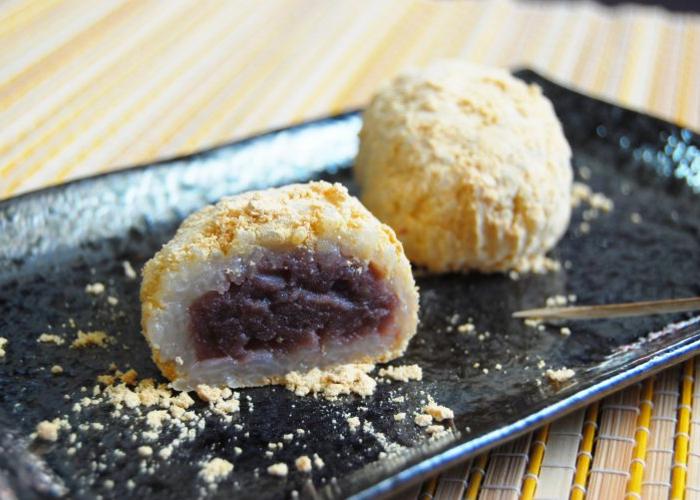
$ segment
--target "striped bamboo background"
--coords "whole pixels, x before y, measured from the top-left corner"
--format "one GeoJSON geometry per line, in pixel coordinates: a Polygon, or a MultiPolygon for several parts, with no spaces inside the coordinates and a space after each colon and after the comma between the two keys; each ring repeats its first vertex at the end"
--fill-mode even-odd
{"type": "MultiPolygon", "coordinates": [[[[700,16],[673,14],[653,8],[627,7],[611,10],[590,3],[487,1],[276,0],[252,1],[0,0],[0,199],[81,176],[192,151],[260,131],[364,104],[378,84],[403,68],[446,56],[509,67],[528,66],[571,86],[700,130],[700,16]]],[[[700,384],[693,383],[700,359],[659,375],[453,469],[400,496],[443,499],[574,498],[638,498],[700,498],[700,384]]]]}

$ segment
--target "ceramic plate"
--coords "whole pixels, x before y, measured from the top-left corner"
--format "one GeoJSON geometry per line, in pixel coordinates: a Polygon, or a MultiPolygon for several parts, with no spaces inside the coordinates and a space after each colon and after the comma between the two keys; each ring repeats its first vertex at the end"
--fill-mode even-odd
{"type": "Polygon", "coordinates": [[[211,416],[195,438],[178,446],[169,459],[140,460],[135,449],[146,443],[156,450],[172,441],[176,432],[166,428],[156,442],[143,443],[142,424],[113,420],[106,405],[90,406],[75,414],[71,408],[112,364],[136,369],[141,377],[159,377],[140,331],[139,279],[127,278],[121,262],[129,261],[137,270],[171,237],[183,217],[205,204],[245,190],[319,178],[342,182],[356,193],[350,170],[362,117],[353,112],[277,131],[189,156],[86,179],[0,202],[0,335],[9,339],[6,356],[0,360],[0,486],[26,498],[70,492],[72,498],[123,497],[188,498],[205,495],[217,498],[274,498],[298,494],[318,498],[382,496],[557,417],[696,353],[700,343],[700,322],[684,315],[568,323],[572,335],[561,335],[561,324],[535,329],[511,318],[512,311],[544,305],[546,297],[575,295],[584,304],[700,295],[700,140],[696,134],[666,122],[578,94],[524,70],[518,76],[539,83],[554,104],[573,149],[577,177],[614,201],[614,209],[582,224],[586,205],[575,210],[568,233],[550,256],[563,264],[560,272],[529,276],[479,275],[417,276],[421,294],[421,325],[405,356],[394,364],[420,364],[424,380],[404,383],[380,383],[372,398],[343,397],[334,402],[297,396],[282,388],[259,388],[241,391],[242,409],[230,426],[211,416]],[[413,422],[413,413],[429,395],[456,413],[449,436],[431,441],[413,422]],[[50,331],[72,340],[78,330],[105,330],[118,341],[107,349],[76,350],[37,342],[39,334],[50,331]],[[27,438],[38,422],[67,413],[81,445],[70,455],[69,432],[63,432],[56,443],[35,443],[27,438]],[[215,490],[203,489],[197,475],[202,460],[216,456],[230,459],[236,468],[215,490]],[[286,479],[268,476],[266,466],[316,452],[326,465],[309,476],[292,469],[286,479]],[[556,388],[544,379],[542,365],[575,369],[575,378],[556,388]],[[290,432],[296,437],[266,458],[268,442],[279,442],[290,432]],[[86,283],[104,282],[107,292],[98,296],[85,293],[86,283]],[[347,416],[358,416],[364,425],[354,433],[348,429],[347,416]],[[472,317],[476,333],[460,332],[458,326],[472,317]],[[65,368],[60,377],[49,373],[55,363],[65,368]],[[102,423],[80,431],[80,422],[102,423]],[[407,420],[394,421],[397,412],[407,412],[407,420]],[[106,296],[117,298],[119,304],[109,305],[106,296]]]}

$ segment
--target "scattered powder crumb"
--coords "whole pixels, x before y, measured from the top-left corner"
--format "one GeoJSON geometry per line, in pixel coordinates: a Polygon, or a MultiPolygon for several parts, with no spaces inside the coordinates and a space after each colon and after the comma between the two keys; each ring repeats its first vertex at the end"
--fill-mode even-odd
{"type": "Polygon", "coordinates": [[[543,369],[546,365],[545,361],[543,360],[539,360],[537,364],[537,368],[539,369],[543,369]]]}
{"type": "Polygon", "coordinates": [[[405,396],[401,395],[400,395],[392,398],[391,399],[392,402],[401,403],[405,402],[405,396]]]}
{"type": "Polygon", "coordinates": [[[158,428],[162,427],[164,422],[168,421],[170,418],[170,414],[165,410],[153,410],[148,412],[146,416],[146,422],[149,427],[154,428],[158,428]]]}
{"type": "Polygon", "coordinates": [[[144,431],[142,434],[142,438],[147,441],[152,442],[150,441],[155,441],[159,438],[159,433],[154,431],[144,431]]]}
{"type": "Polygon", "coordinates": [[[488,374],[489,373],[489,369],[487,368],[483,368],[482,371],[484,374],[488,374]]]}
{"type": "Polygon", "coordinates": [[[239,447],[235,446],[237,447],[234,447],[234,452],[237,456],[241,454],[242,454],[243,450],[239,447]]]}
{"type": "Polygon", "coordinates": [[[457,327],[458,332],[463,333],[470,333],[474,331],[475,330],[475,326],[473,324],[469,323],[465,323],[460,325],[457,327]]]}
{"type": "Polygon", "coordinates": [[[144,445],[145,446],[140,446],[137,450],[139,456],[144,457],[144,458],[152,456],[153,452],[152,448],[150,446],[144,445]]]}
{"type": "Polygon", "coordinates": [[[181,392],[176,396],[171,398],[171,403],[177,407],[181,408],[186,409],[190,407],[194,404],[194,400],[189,396],[187,392],[181,392]]]}
{"type": "Polygon", "coordinates": [[[134,385],[137,383],[137,379],[138,375],[137,371],[133,369],[129,369],[127,372],[118,374],[119,379],[123,382],[128,385],[134,385]]]}
{"type": "Polygon", "coordinates": [[[107,301],[110,305],[115,306],[117,305],[119,301],[118,300],[116,297],[110,296],[107,299],[107,301]]]}
{"type": "Polygon", "coordinates": [[[0,358],[5,356],[6,354],[5,348],[8,342],[7,338],[3,337],[0,337],[0,358]]]}
{"type": "Polygon", "coordinates": [[[609,198],[601,193],[594,193],[589,201],[590,206],[594,209],[596,209],[606,213],[612,211],[614,207],[613,201],[609,198]]]}
{"type": "Polygon", "coordinates": [[[314,453],[313,456],[313,460],[314,464],[317,469],[322,469],[325,465],[324,461],[320,458],[318,454],[314,453]]]}
{"type": "Polygon", "coordinates": [[[270,465],[267,469],[267,473],[273,476],[283,477],[287,476],[288,472],[288,468],[287,464],[283,463],[275,463],[277,464],[270,465]]]}
{"type": "Polygon", "coordinates": [[[428,414],[417,414],[414,420],[415,424],[421,427],[425,427],[432,424],[433,420],[432,416],[428,414]]]}
{"type": "Polygon", "coordinates": [[[55,375],[58,375],[63,373],[64,372],[63,368],[59,365],[53,365],[51,368],[51,373],[55,375]]]}
{"type": "Polygon", "coordinates": [[[176,356],[175,361],[177,365],[183,365],[184,363],[183,359],[179,356],[176,356]]]}
{"type": "Polygon", "coordinates": [[[454,419],[454,412],[450,409],[444,406],[438,405],[432,401],[427,405],[422,408],[423,413],[430,415],[434,419],[439,422],[446,419],[454,419]]]}
{"type": "Polygon", "coordinates": [[[66,342],[61,336],[54,334],[47,333],[43,333],[38,337],[37,341],[41,343],[52,343],[56,345],[62,345],[66,342]]]}
{"type": "Polygon", "coordinates": [[[172,446],[168,446],[160,449],[158,453],[159,457],[165,460],[166,460],[171,457],[171,456],[173,452],[173,448],[172,446]]]}
{"type": "Polygon", "coordinates": [[[107,374],[102,374],[97,376],[97,382],[106,386],[110,386],[114,384],[115,381],[115,377],[111,375],[107,374]]]}
{"type": "Polygon", "coordinates": [[[599,210],[603,212],[609,212],[613,210],[614,205],[611,199],[601,193],[594,193],[588,185],[578,182],[573,182],[571,201],[573,207],[577,207],[583,203],[588,204],[592,209],[599,210]]]}
{"type": "Polygon", "coordinates": [[[542,324],[542,320],[537,318],[528,318],[524,320],[524,324],[529,327],[533,328],[537,328],[538,327],[542,324]]]}
{"type": "Polygon", "coordinates": [[[582,215],[584,221],[579,224],[579,231],[584,234],[590,233],[590,221],[597,218],[601,212],[606,213],[612,211],[614,207],[612,200],[600,193],[593,193],[588,185],[576,182],[573,185],[571,201],[573,208],[585,203],[591,208],[585,209],[582,215]]]}
{"type": "Polygon", "coordinates": [[[77,333],[77,338],[72,342],[70,347],[74,349],[79,349],[94,346],[103,347],[107,347],[107,343],[112,339],[106,332],[98,330],[86,332],[79,330],[77,333]]]}
{"type": "Polygon", "coordinates": [[[494,368],[499,371],[502,370],[502,365],[499,363],[497,363],[494,368]]]}
{"type": "Polygon", "coordinates": [[[430,426],[426,427],[425,431],[432,436],[435,436],[443,434],[445,432],[445,428],[441,425],[428,425],[430,426]]]}
{"type": "MultiPolygon", "coordinates": [[[[229,415],[236,412],[240,411],[240,404],[239,400],[234,398],[228,400],[220,399],[215,402],[211,407],[214,412],[222,416],[229,415]]],[[[252,408],[252,404],[248,406],[252,408]]]]}
{"type": "Polygon", "coordinates": [[[561,263],[546,256],[539,255],[523,258],[514,264],[514,271],[520,274],[530,273],[537,274],[546,274],[552,272],[558,272],[561,268],[561,263]]]}
{"type": "Polygon", "coordinates": [[[401,421],[405,420],[406,416],[406,413],[404,412],[398,412],[400,413],[396,413],[393,417],[395,421],[401,421]]]}
{"type": "Polygon", "coordinates": [[[548,379],[552,381],[557,383],[561,383],[569,380],[575,375],[575,371],[565,367],[556,370],[548,369],[545,373],[548,379]]]}
{"type": "Polygon", "coordinates": [[[633,212],[630,216],[630,219],[633,224],[640,224],[642,221],[642,216],[638,213],[637,212],[633,212]]]}
{"type": "MultiPolygon", "coordinates": [[[[208,402],[211,409],[215,413],[230,419],[229,415],[240,410],[240,402],[238,399],[238,393],[234,393],[228,388],[221,389],[203,384],[196,386],[196,393],[203,401],[208,402]]],[[[252,402],[249,407],[252,412],[252,402]]]]}
{"type": "Polygon", "coordinates": [[[55,442],[58,438],[59,433],[61,429],[69,429],[70,425],[66,419],[56,418],[50,421],[46,420],[39,423],[36,428],[36,436],[43,440],[48,441],[55,442]]]}
{"type": "Polygon", "coordinates": [[[204,384],[200,384],[196,386],[196,392],[200,399],[206,402],[215,402],[221,398],[222,394],[222,390],[216,387],[214,387],[204,384]]]}
{"type": "Polygon", "coordinates": [[[309,473],[312,469],[312,464],[311,460],[308,456],[304,455],[299,457],[295,460],[295,468],[301,472],[309,473]]]}
{"type": "Polygon", "coordinates": [[[580,175],[582,179],[587,180],[591,178],[592,173],[590,168],[586,166],[580,166],[578,170],[580,175]]]}
{"type": "Polygon", "coordinates": [[[546,307],[553,307],[566,306],[568,302],[567,296],[563,295],[557,295],[546,298],[546,307]]]}
{"type": "Polygon", "coordinates": [[[123,268],[125,276],[129,279],[136,279],[137,275],[130,262],[125,260],[122,263],[123,268]]]}
{"type": "Polygon", "coordinates": [[[349,426],[351,432],[354,432],[359,428],[361,424],[360,419],[356,416],[352,416],[354,417],[349,417],[347,418],[347,422],[349,426]]]}
{"type": "Polygon", "coordinates": [[[291,442],[292,441],[294,437],[292,433],[288,433],[283,435],[283,440],[289,442],[291,442]]]}
{"type": "Polygon", "coordinates": [[[420,366],[414,364],[412,365],[394,366],[390,366],[386,368],[381,368],[379,371],[379,376],[383,377],[387,377],[396,381],[406,382],[410,380],[422,380],[422,370],[420,366]]]}
{"type": "Polygon", "coordinates": [[[564,327],[560,328],[560,334],[564,336],[570,336],[571,334],[571,330],[567,327],[564,327]]]}
{"type": "Polygon", "coordinates": [[[99,295],[105,292],[105,288],[104,284],[98,282],[95,283],[86,285],[85,290],[87,293],[95,295],[99,295]]]}
{"type": "Polygon", "coordinates": [[[354,393],[364,397],[373,394],[376,387],[376,381],[367,374],[375,368],[373,364],[349,364],[325,370],[315,368],[306,373],[291,372],[284,376],[284,386],[299,396],[305,396],[309,394],[320,394],[329,400],[337,399],[338,395],[354,393]]]}
{"type": "Polygon", "coordinates": [[[199,476],[207,483],[214,483],[225,479],[233,470],[233,464],[227,460],[217,457],[203,464],[199,472],[199,476]]]}

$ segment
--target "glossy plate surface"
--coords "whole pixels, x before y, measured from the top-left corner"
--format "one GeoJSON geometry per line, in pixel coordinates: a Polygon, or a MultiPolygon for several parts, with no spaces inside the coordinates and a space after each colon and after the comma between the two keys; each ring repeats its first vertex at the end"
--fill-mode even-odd
{"type": "Polygon", "coordinates": [[[0,479],[24,498],[55,494],[66,488],[74,498],[113,497],[194,498],[202,493],[197,474],[202,460],[217,455],[235,463],[233,474],[207,495],[219,498],[268,498],[288,496],[295,489],[303,496],[327,498],[382,495],[563,414],[697,352],[700,342],[700,322],[686,315],[568,323],[572,335],[560,335],[560,324],[539,331],[509,317],[514,310],[542,306],[548,296],[573,294],[584,304],[700,295],[700,140],[696,134],[656,119],[583,96],[524,71],[518,76],[539,83],[553,102],[573,148],[576,172],[590,172],[589,186],[613,199],[616,208],[590,221],[590,233],[580,231],[585,205],[575,211],[569,231],[552,256],[567,265],[561,272],[512,278],[500,275],[420,276],[421,326],[405,357],[394,364],[418,363],[424,370],[423,382],[381,384],[371,398],[346,397],[334,402],[298,397],[280,387],[242,390],[242,411],[234,420],[241,427],[227,426],[212,417],[194,440],[180,445],[168,461],[152,458],[153,473],[141,472],[135,449],[145,443],[157,449],[173,440],[173,432],[164,431],[156,444],[131,439],[143,427],[113,420],[104,405],[90,407],[77,414],[70,409],[113,361],[121,368],[134,367],[142,377],[158,375],[140,332],[139,280],[126,278],[121,262],[128,259],[137,270],[171,236],[184,216],[205,204],[245,190],[321,178],[343,182],[355,192],[349,167],[356,150],[361,117],[353,112],[278,131],[194,155],[67,184],[0,202],[0,335],[10,340],[0,364],[0,479]],[[68,413],[74,428],[83,421],[104,423],[104,429],[77,432],[81,447],[71,456],[65,432],[56,444],[31,444],[27,438],[39,421],[68,413]],[[456,412],[451,437],[429,442],[411,416],[428,394],[456,412]],[[77,350],[35,342],[39,335],[50,330],[72,340],[77,330],[104,329],[119,341],[108,349],[77,350]],[[309,477],[292,470],[286,479],[267,476],[266,466],[316,452],[326,464],[309,477]],[[577,374],[567,386],[555,388],[543,379],[540,359],[550,368],[571,367],[577,374]],[[267,445],[300,428],[308,432],[266,458],[267,445]],[[458,332],[452,320],[461,325],[470,316],[482,336],[458,332]],[[98,297],[84,293],[86,283],[104,282],[108,292],[98,297]],[[393,459],[377,460],[390,442],[406,448],[393,459]],[[372,425],[351,433],[345,417],[356,416],[372,425]],[[48,369],[56,363],[64,367],[65,374],[54,377],[48,369]],[[407,411],[408,419],[397,423],[392,416],[407,411]],[[118,298],[117,306],[107,304],[107,295],[118,298]]]}

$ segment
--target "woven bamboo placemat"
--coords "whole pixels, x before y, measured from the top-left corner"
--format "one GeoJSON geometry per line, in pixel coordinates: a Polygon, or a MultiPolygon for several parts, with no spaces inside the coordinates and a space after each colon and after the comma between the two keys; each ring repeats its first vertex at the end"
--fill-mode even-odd
{"type": "MultiPolygon", "coordinates": [[[[91,174],[189,152],[245,135],[362,105],[380,83],[404,67],[423,64],[438,57],[454,57],[506,67],[529,66],[567,85],[700,130],[700,17],[641,7],[604,8],[592,3],[516,2],[509,0],[480,2],[273,0],[251,1],[0,0],[0,198],[91,174]]],[[[692,378],[700,368],[700,358],[666,372],[457,467],[405,493],[400,498],[583,498],[645,497],[700,498],[700,386],[692,378]]]]}

